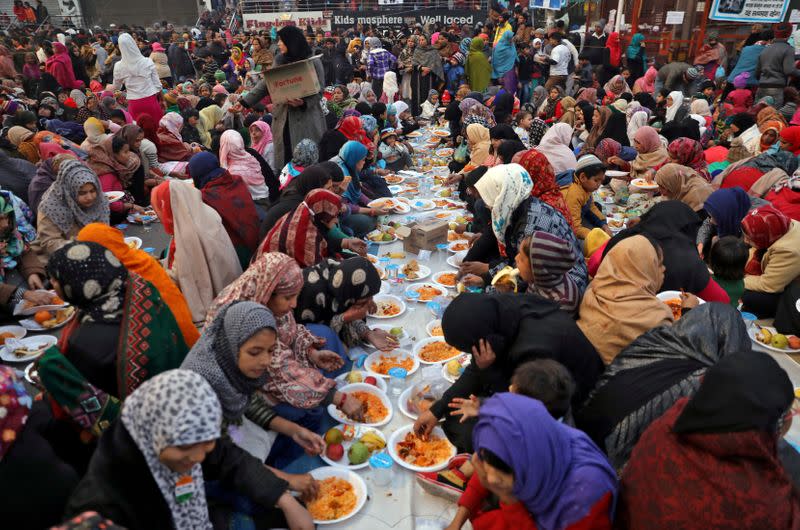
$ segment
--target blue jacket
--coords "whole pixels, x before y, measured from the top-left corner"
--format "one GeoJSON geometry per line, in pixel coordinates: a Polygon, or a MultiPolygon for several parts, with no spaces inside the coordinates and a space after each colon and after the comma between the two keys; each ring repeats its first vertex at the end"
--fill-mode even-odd
{"type": "Polygon", "coordinates": [[[759,81],[755,75],[755,71],[757,66],[759,57],[767,46],[755,44],[742,49],[740,56],[734,68],[728,77],[728,82],[733,84],[735,77],[744,72],[749,72],[750,76],[746,86],[754,86],[758,85],[759,81]]]}

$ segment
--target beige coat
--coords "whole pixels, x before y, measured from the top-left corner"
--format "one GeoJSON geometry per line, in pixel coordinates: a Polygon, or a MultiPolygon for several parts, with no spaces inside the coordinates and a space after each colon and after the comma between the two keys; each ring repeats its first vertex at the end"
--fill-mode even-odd
{"type": "Polygon", "coordinates": [[[759,276],[747,275],[744,280],[746,289],[757,292],[770,293],[782,293],[787,285],[800,278],[800,222],[792,220],[789,231],[769,247],[763,257],[761,263],[763,273],[759,276]]]}
{"type": "Polygon", "coordinates": [[[66,234],[55,224],[39,209],[37,217],[37,238],[31,243],[31,247],[39,256],[40,260],[46,263],[51,255],[76,237],[81,227],[74,224],[66,234]]]}

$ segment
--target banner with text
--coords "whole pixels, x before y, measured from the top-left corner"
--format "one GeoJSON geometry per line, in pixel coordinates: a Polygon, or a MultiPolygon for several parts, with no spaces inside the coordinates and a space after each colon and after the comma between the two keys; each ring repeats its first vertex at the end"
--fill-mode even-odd
{"type": "Polygon", "coordinates": [[[466,10],[420,9],[399,13],[387,13],[379,11],[360,11],[355,14],[341,14],[333,11],[331,23],[334,30],[351,28],[358,24],[366,24],[375,25],[381,28],[398,28],[405,24],[409,26],[419,23],[423,25],[432,24],[439,22],[447,26],[453,23],[460,25],[466,24],[471,26],[486,19],[486,14],[480,11],[466,10]]]}
{"type": "Polygon", "coordinates": [[[301,28],[305,31],[306,26],[310,26],[315,29],[320,28],[325,31],[331,30],[330,18],[325,16],[322,11],[309,11],[307,12],[267,13],[243,13],[243,18],[244,30],[253,32],[263,30],[270,30],[273,26],[279,29],[286,26],[297,26],[301,28]]]}
{"type": "Polygon", "coordinates": [[[722,21],[748,23],[771,23],[782,22],[786,15],[790,0],[713,0],[708,17],[713,20],[722,21]]]}

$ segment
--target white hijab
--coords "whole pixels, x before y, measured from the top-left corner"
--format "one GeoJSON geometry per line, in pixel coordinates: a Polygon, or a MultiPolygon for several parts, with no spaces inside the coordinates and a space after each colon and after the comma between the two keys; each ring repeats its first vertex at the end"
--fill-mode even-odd
{"type": "Polygon", "coordinates": [[[648,116],[647,112],[643,111],[635,111],[631,117],[627,127],[627,134],[631,145],[633,145],[635,133],[642,127],[648,125],[648,116]]]}
{"type": "Polygon", "coordinates": [[[673,104],[667,107],[666,116],[666,121],[668,122],[674,120],[676,115],[678,111],[681,107],[683,103],[684,97],[683,93],[679,91],[674,91],[669,93],[668,97],[673,100],[673,104]]]}
{"type": "Polygon", "coordinates": [[[399,91],[397,80],[396,73],[392,71],[390,71],[385,74],[383,85],[383,94],[386,95],[387,101],[386,105],[393,103],[394,97],[399,91]]]}
{"type": "Polygon", "coordinates": [[[565,123],[557,123],[550,128],[544,135],[536,148],[536,150],[545,155],[552,166],[556,175],[568,170],[574,170],[577,164],[577,160],[573,152],[569,147],[572,138],[573,128],[569,125],[565,123]]]}
{"type": "Polygon", "coordinates": [[[120,62],[127,67],[131,74],[138,73],[142,76],[153,65],[152,61],[144,57],[133,38],[129,33],[122,33],[119,37],[118,42],[121,58],[120,62]]]}

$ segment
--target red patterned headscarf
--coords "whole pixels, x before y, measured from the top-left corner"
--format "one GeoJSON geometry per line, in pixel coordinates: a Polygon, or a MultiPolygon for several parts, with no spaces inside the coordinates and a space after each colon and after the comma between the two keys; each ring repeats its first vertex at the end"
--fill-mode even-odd
{"type": "Polygon", "coordinates": [[[704,151],[700,142],[686,137],[682,137],[674,140],[669,144],[668,151],[671,158],[678,164],[692,168],[707,181],[711,181],[711,176],[707,168],[707,163],[704,156],[704,151]]]}
{"type": "Polygon", "coordinates": [[[323,189],[312,190],[307,194],[304,201],[293,211],[283,216],[270,231],[261,247],[260,252],[282,252],[294,258],[301,268],[313,266],[327,256],[327,244],[324,237],[328,229],[326,224],[338,216],[341,205],[341,198],[334,193],[323,189]]]}
{"type": "Polygon", "coordinates": [[[0,462],[17,438],[24,426],[29,414],[31,405],[31,399],[27,394],[25,388],[10,367],[0,366],[0,462]]]}
{"type": "Polygon", "coordinates": [[[772,206],[768,205],[750,211],[742,220],[742,230],[752,244],[756,249],[754,256],[746,266],[745,270],[747,274],[756,275],[762,275],[761,260],[765,251],[788,232],[791,224],[791,219],[783,213],[772,206]]]}
{"type": "Polygon", "coordinates": [[[531,149],[526,151],[520,152],[513,157],[512,162],[521,165],[529,174],[533,182],[532,196],[538,198],[548,204],[561,213],[572,227],[572,218],[569,212],[556,180],[555,171],[545,155],[535,149],[531,149]]]}

